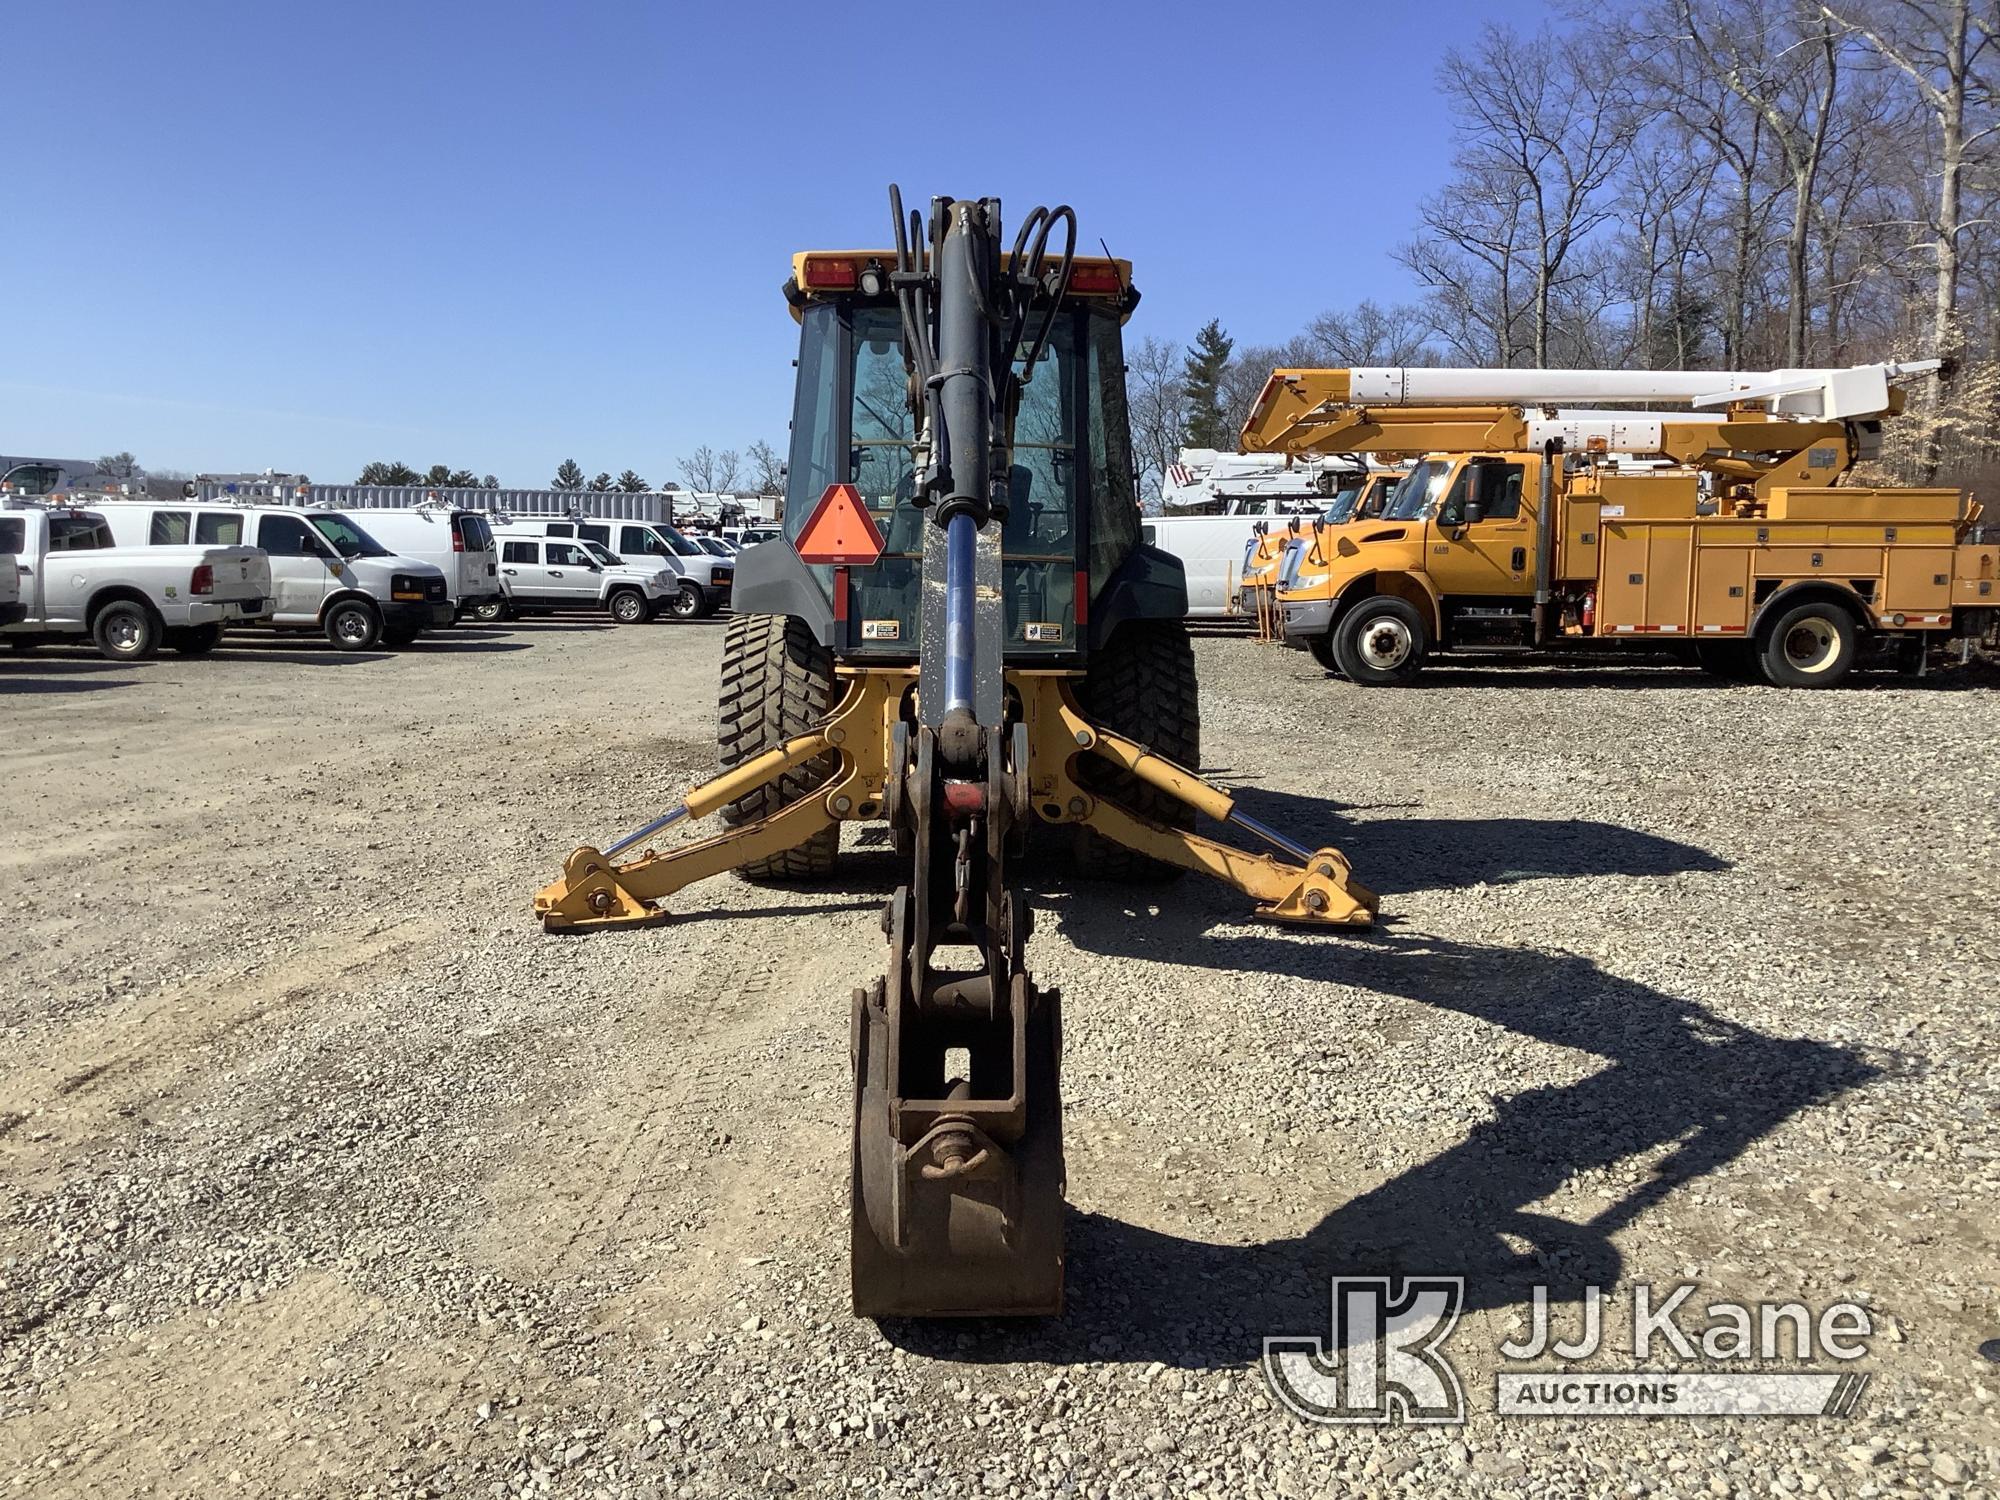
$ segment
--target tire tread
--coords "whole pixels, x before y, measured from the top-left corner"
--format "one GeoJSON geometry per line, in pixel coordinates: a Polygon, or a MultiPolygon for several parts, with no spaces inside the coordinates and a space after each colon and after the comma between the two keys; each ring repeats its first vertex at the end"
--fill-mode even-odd
{"type": "MultiPolygon", "coordinates": [[[[801,620],[779,615],[743,614],[730,616],[726,628],[718,706],[718,743],[722,768],[730,769],[815,727],[832,708],[835,682],[832,657],[801,620]]],[[[837,769],[837,757],[825,756],[802,766],[723,808],[724,823],[734,828],[767,817],[822,787],[837,769]]],[[[795,849],[740,867],[739,874],[758,883],[824,879],[833,872],[837,860],[839,829],[826,829],[795,849]]]]}

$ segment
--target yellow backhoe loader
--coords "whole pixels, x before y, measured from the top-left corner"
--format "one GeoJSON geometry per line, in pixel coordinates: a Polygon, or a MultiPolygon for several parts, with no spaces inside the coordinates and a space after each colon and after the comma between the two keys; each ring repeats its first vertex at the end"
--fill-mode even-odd
{"type": "Polygon", "coordinates": [[[579,848],[534,904],[547,929],[568,932],[668,921],[670,896],[693,881],[734,869],[756,881],[832,876],[843,822],[886,821],[911,871],[886,906],[887,976],[853,996],[852,1298],[857,1315],[1047,1314],[1060,1308],[1063,1258],[1059,995],[1034,983],[1024,961],[1030,915],[1017,871],[1029,820],[1071,829],[1079,871],[1131,882],[1195,870],[1233,885],[1267,918],[1337,930],[1367,926],[1377,905],[1337,849],[1306,847],[1246,815],[1228,792],[1198,779],[1198,707],[1180,564],[1141,542],[1123,384],[1122,328],[1137,300],[1128,262],[1078,256],[1071,209],[1035,209],[1003,245],[998,200],[939,200],[907,220],[892,188],[893,249],[799,253],[785,291],[801,334],[784,535],[740,554],[719,695],[723,772],[650,824],[601,849],[579,848]],[[720,814],[726,831],[697,842],[649,846],[672,825],[720,814]],[[1197,812],[1276,851],[1255,853],[1194,831],[1197,812]]]}

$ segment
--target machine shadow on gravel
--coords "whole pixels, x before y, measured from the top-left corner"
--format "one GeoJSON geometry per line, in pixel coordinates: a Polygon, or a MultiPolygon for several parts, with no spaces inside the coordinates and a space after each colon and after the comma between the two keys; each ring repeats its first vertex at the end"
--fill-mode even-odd
{"type": "MultiPolygon", "coordinates": [[[[1534,1283],[1548,1284],[1552,1302],[1576,1301],[1584,1284],[1616,1284],[1624,1263],[1612,1238],[1674,1192],[1731,1161],[1799,1112],[1871,1082],[1881,1071],[1856,1051],[1818,1041],[1767,1035],[1720,1018],[1699,1003],[1605,972],[1584,956],[1476,944],[1411,933],[1338,938],[1211,932],[1242,917],[1221,894],[1212,904],[1187,883],[1162,915],[1113,886],[1057,891],[1045,912],[1068,941],[1087,951],[1346,985],[1453,1011],[1552,1045],[1595,1054],[1604,1064],[1573,1084],[1530,1087],[1496,1102],[1495,1115],[1439,1154],[1342,1203],[1301,1236],[1242,1244],[1180,1238],[1095,1213],[1070,1216],[1067,1311],[1061,1318],[1029,1325],[884,1323],[885,1335],[909,1350],[952,1361],[1153,1362],[1199,1370],[1253,1365],[1266,1335],[1328,1335],[1331,1275],[1464,1275],[1467,1312],[1526,1304],[1534,1283]],[[1533,1209],[1581,1173],[1614,1167],[1644,1153],[1662,1153],[1650,1175],[1574,1222],[1533,1209]]],[[[1339,1046],[1303,1016],[1300,1035],[1339,1046]]],[[[1073,1013],[1104,996],[1068,995],[1073,1013]]]]}
{"type": "MultiPolygon", "coordinates": [[[[1514,883],[1532,879],[1601,876],[1659,877],[1686,872],[1718,872],[1730,868],[1729,862],[1704,849],[1615,824],[1571,819],[1504,818],[1480,820],[1382,818],[1325,828],[1330,804],[1323,800],[1255,787],[1229,788],[1243,811],[1312,845],[1333,844],[1347,855],[1362,880],[1382,895],[1514,883]]],[[[1228,831],[1207,826],[1203,831],[1213,837],[1230,838],[1228,831]]]]}

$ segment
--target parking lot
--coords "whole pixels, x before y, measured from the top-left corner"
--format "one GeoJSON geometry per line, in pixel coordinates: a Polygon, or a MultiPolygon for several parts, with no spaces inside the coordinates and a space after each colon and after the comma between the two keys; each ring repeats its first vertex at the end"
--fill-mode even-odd
{"type": "Polygon", "coordinates": [[[711,770],[720,622],[616,628],[595,622],[442,631],[395,655],[234,638],[212,657],[116,665],[67,649],[0,658],[10,809],[0,984],[0,1483],[36,1495],[988,1493],[1114,1495],[1993,1493],[2000,1370],[1979,1348],[2000,1334],[1993,876],[2000,863],[2000,717],[1989,679],[1866,679],[1829,694],[1726,685],[1681,667],[1437,667],[1411,690],[1363,692],[1306,658],[1219,633],[1199,640],[1206,766],[1262,821],[1345,851],[1383,897],[1383,926],[1359,938],[1262,926],[1221,886],[1083,887],[1055,861],[1037,868],[1031,968],[1065,995],[1070,1311],[1042,1324],[872,1325],[847,1313],[848,994],[882,969],[877,911],[899,868],[867,829],[840,884],[789,894],[725,879],[683,893],[673,926],[558,940],[534,928],[528,898],[578,842],[603,843],[650,819],[711,770]],[[1686,1282],[1720,1298],[1863,1301],[1875,1316],[1865,1396],[1848,1419],[1497,1419],[1491,1378],[1541,1282],[1572,1324],[1574,1288],[1686,1282]],[[1256,1364],[1265,1336],[1326,1333],[1329,1274],[1465,1276],[1466,1314],[1452,1345],[1472,1406],[1466,1427],[1316,1428],[1272,1401],[1256,1364]]]}

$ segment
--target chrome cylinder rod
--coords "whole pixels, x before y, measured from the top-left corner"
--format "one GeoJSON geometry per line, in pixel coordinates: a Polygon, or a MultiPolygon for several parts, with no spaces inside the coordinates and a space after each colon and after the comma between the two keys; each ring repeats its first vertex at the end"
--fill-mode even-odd
{"type": "Polygon", "coordinates": [[[1301,864],[1307,863],[1312,859],[1314,851],[1305,848],[1244,813],[1233,809],[1229,816],[1229,822],[1263,839],[1301,864]]]}
{"type": "Polygon", "coordinates": [[[685,803],[677,805],[662,816],[601,851],[607,857],[613,856],[655,833],[677,822],[689,814],[689,806],[685,803]]]}
{"type": "Polygon", "coordinates": [[[975,620],[977,524],[972,514],[962,511],[950,517],[947,527],[947,548],[945,590],[945,614],[944,711],[972,710],[975,693],[975,620]]]}

